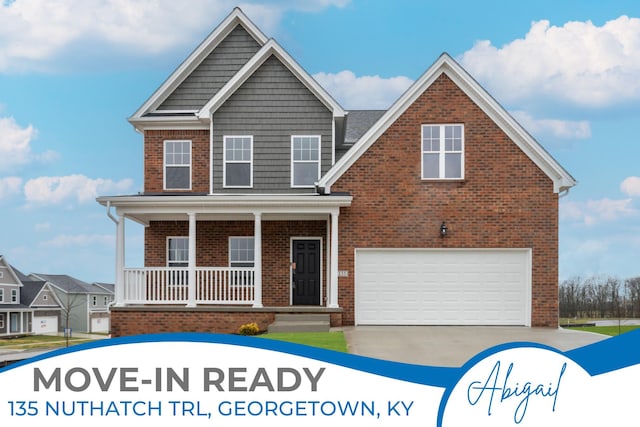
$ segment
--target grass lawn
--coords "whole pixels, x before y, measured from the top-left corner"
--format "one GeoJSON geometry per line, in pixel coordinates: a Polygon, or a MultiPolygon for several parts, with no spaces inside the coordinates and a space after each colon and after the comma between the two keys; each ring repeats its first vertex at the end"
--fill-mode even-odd
{"type": "MultiPolygon", "coordinates": [[[[38,335],[25,336],[27,337],[14,338],[0,339],[0,348],[9,349],[17,349],[21,350],[30,349],[38,349],[49,348],[64,347],[66,344],[66,338],[58,336],[38,335]]],[[[78,344],[90,341],[89,339],[77,338],[70,337],[69,340],[70,345],[78,344]]]]}
{"type": "Polygon", "coordinates": [[[566,329],[585,331],[598,333],[611,336],[616,336],[622,333],[628,332],[640,328],[640,325],[621,325],[620,327],[616,326],[592,326],[576,327],[568,328],[566,329]]]}
{"type": "Polygon", "coordinates": [[[272,333],[259,335],[259,337],[264,338],[296,343],[316,347],[342,352],[348,352],[347,344],[343,332],[306,332],[304,333],[272,333]]]}

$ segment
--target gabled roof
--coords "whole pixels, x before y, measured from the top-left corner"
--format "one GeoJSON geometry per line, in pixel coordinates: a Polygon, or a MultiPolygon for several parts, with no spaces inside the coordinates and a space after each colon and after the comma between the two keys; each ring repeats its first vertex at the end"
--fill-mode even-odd
{"type": "MultiPolygon", "coordinates": [[[[24,286],[21,291],[20,295],[21,303],[22,304],[32,307],[34,303],[37,299],[40,294],[46,289],[51,290],[49,283],[45,281],[36,281],[28,280],[23,282],[24,286]]],[[[62,307],[63,305],[58,298],[55,292],[51,292],[53,298],[57,306],[62,307]]],[[[44,307],[53,307],[53,305],[48,305],[44,307]]]]}
{"type": "Polygon", "coordinates": [[[199,119],[209,119],[212,113],[216,111],[263,63],[273,55],[279,59],[332,113],[334,117],[341,117],[345,115],[345,111],[342,108],[325,89],[321,86],[273,39],[269,39],[267,43],[218,91],[202,108],[197,115],[199,119]]]}
{"type": "Polygon", "coordinates": [[[183,62],[135,113],[128,119],[133,123],[143,119],[144,114],[154,111],[193,71],[225,38],[238,24],[241,24],[250,35],[261,45],[267,42],[267,38],[257,26],[244,14],[240,8],[236,7],[183,62]]]}
{"type": "Polygon", "coordinates": [[[85,282],[68,275],[63,275],[47,274],[35,273],[30,275],[37,280],[45,281],[66,293],[77,294],[100,294],[109,295],[110,293],[106,290],[100,287],[85,282]]]}
{"type": "Polygon", "coordinates": [[[6,260],[3,255],[0,255],[0,265],[4,265],[7,269],[10,275],[15,279],[16,283],[15,285],[20,286],[22,286],[22,281],[20,277],[13,268],[6,260]]]}
{"type": "Polygon", "coordinates": [[[443,53],[438,59],[387,111],[319,181],[319,186],[324,188],[326,192],[330,192],[330,188],[369,148],[416,100],[441,74],[445,74],[491,118],[554,183],[554,191],[558,193],[567,190],[575,185],[576,181],[523,127],[454,60],[447,53],[443,53]]]}

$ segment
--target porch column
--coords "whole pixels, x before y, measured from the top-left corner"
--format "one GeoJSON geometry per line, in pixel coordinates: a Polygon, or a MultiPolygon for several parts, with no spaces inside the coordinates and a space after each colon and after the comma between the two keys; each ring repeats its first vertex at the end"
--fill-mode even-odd
{"type": "Polygon", "coordinates": [[[125,282],[124,278],[125,258],[125,215],[120,215],[117,222],[116,245],[116,262],[115,269],[116,267],[115,294],[115,306],[125,306],[125,288],[124,290],[125,282]]]}
{"type": "Polygon", "coordinates": [[[255,222],[254,225],[254,302],[253,307],[263,307],[262,302],[262,245],[261,240],[262,236],[261,225],[261,213],[254,213],[255,222]]]}
{"type": "Polygon", "coordinates": [[[196,253],[196,213],[188,213],[189,221],[189,232],[188,241],[189,245],[188,264],[188,280],[187,303],[187,307],[195,307],[196,305],[196,253]]]}
{"type": "Polygon", "coordinates": [[[338,301],[338,221],[339,211],[331,212],[331,243],[331,264],[330,262],[331,271],[330,284],[329,301],[328,308],[339,308],[338,301]]]}

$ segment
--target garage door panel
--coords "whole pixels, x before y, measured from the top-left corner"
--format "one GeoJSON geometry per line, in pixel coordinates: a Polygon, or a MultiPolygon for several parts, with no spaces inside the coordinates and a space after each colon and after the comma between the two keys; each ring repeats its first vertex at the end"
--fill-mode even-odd
{"type": "Polygon", "coordinates": [[[380,250],[356,250],[356,323],[361,324],[506,325],[524,325],[529,323],[527,306],[530,300],[530,250],[472,250],[468,249],[430,250],[380,250]]]}

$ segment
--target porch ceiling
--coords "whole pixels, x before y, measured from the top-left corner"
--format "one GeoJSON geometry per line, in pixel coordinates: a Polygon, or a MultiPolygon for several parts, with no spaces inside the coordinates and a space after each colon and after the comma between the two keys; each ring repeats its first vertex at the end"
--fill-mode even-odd
{"type": "Polygon", "coordinates": [[[256,213],[260,213],[263,221],[288,220],[325,220],[329,214],[338,213],[340,208],[351,205],[352,197],[347,194],[334,194],[326,196],[312,195],[176,195],[167,196],[149,195],[101,197],[96,200],[108,209],[115,207],[117,213],[142,224],[147,225],[150,221],[187,220],[190,213],[195,213],[198,220],[223,221],[234,220],[245,221],[253,221],[256,213]]]}

